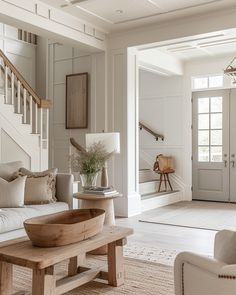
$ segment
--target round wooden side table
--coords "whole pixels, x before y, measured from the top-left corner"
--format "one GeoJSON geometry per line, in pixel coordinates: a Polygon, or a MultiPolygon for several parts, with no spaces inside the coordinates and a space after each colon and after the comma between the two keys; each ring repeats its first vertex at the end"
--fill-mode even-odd
{"type": "MultiPolygon", "coordinates": [[[[81,193],[74,193],[73,197],[80,200],[80,208],[83,209],[91,209],[89,208],[103,209],[106,211],[105,216],[104,225],[106,225],[110,226],[115,225],[114,203],[113,200],[117,198],[122,197],[122,195],[118,193],[110,194],[111,195],[91,194],[83,193],[79,192],[81,193]]],[[[91,252],[91,254],[100,255],[108,254],[107,253],[107,246],[103,246],[103,247],[97,249],[91,252]]]]}

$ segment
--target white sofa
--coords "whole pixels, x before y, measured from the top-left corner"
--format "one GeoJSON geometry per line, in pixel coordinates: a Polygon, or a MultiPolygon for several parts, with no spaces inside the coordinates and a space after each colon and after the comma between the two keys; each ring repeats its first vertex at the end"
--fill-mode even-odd
{"type": "MultiPolygon", "coordinates": [[[[25,232],[23,226],[23,222],[27,219],[33,217],[67,210],[72,207],[73,198],[73,175],[69,174],[57,174],[56,179],[56,197],[58,201],[54,203],[41,205],[29,205],[22,208],[0,208],[0,243],[4,241],[9,240],[23,236],[25,236],[25,232]]],[[[9,165],[4,164],[0,164],[0,177],[3,177],[7,174],[12,174],[22,166],[22,162],[17,162],[9,163],[9,165]]]]}
{"type": "Polygon", "coordinates": [[[225,230],[216,233],[214,249],[214,258],[210,258],[187,252],[180,253],[176,258],[174,267],[175,285],[175,295],[236,295],[236,232],[225,230]]]}

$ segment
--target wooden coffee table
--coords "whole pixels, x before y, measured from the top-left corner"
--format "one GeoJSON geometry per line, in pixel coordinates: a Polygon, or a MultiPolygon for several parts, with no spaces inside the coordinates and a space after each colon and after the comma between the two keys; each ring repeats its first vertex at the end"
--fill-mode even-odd
{"type": "Polygon", "coordinates": [[[12,294],[13,271],[13,265],[23,266],[33,270],[32,291],[32,295],[51,295],[55,294],[59,295],[67,292],[97,278],[107,281],[109,285],[116,287],[124,284],[124,268],[123,247],[126,242],[126,237],[133,233],[133,229],[121,227],[114,226],[110,227],[105,227],[101,233],[87,240],[77,243],[65,246],[49,248],[34,247],[29,240],[6,246],[0,248],[0,295],[8,295],[12,294]],[[89,269],[80,264],[80,257],[84,257],[86,253],[104,245],[108,245],[108,272],[104,271],[99,267],[89,269]],[[54,274],[54,265],[69,258],[68,272],[68,276],[56,281],[54,274]]]}

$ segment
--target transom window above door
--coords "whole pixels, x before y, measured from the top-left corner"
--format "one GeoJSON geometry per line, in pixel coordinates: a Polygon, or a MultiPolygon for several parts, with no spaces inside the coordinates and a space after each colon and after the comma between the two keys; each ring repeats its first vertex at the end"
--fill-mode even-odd
{"type": "Polygon", "coordinates": [[[211,89],[216,88],[222,88],[224,83],[224,80],[223,75],[212,75],[214,76],[209,76],[193,77],[192,80],[192,89],[195,90],[211,89]]]}
{"type": "Polygon", "coordinates": [[[222,162],[222,153],[223,147],[222,149],[223,142],[222,144],[223,128],[223,97],[220,96],[216,97],[204,97],[198,98],[198,162],[222,162]]]}

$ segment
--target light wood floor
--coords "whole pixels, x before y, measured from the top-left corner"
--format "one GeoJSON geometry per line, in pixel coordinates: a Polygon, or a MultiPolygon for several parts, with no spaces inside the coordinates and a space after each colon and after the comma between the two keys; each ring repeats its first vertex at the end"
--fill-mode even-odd
{"type": "MultiPolygon", "coordinates": [[[[128,218],[116,218],[116,224],[121,226],[125,226],[134,228],[135,234],[128,239],[132,242],[139,242],[143,244],[147,245],[147,247],[156,247],[171,250],[177,250],[178,252],[185,251],[192,251],[200,254],[207,255],[213,255],[213,250],[214,238],[216,231],[186,228],[182,227],[163,225],[140,222],[138,221],[142,215],[139,215],[134,217],[128,218]]],[[[155,209],[142,214],[150,216],[155,215],[155,209]]]]}

